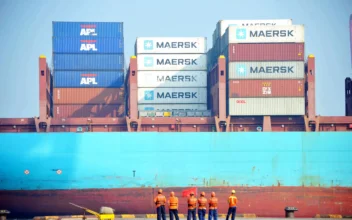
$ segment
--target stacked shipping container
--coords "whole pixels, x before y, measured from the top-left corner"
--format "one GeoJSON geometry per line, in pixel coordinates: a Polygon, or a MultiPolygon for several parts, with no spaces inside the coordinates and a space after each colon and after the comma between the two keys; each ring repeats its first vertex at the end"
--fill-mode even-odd
{"type": "Polygon", "coordinates": [[[124,50],[123,23],[113,22],[53,22],[53,57],[54,81],[53,102],[54,106],[53,111],[53,116],[58,118],[77,117],[119,117],[124,116],[124,50]]]}
{"type": "Polygon", "coordinates": [[[138,109],[141,116],[147,116],[147,113],[142,111],[168,111],[168,114],[162,114],[159,116],[187,116],[187,114],[183,115],[177,111],[192,110],[207,110],[207,68],[206,45],[206,38],[155,38],[137,38],[135,49],[137,56],[138,82],[138,109]]]}

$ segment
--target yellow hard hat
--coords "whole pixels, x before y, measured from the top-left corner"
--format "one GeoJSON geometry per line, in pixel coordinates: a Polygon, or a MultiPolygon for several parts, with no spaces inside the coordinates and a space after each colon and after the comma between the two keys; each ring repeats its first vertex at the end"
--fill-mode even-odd
{"type": "Polygon", "coordinates": [[[234,194],[237,192],[234,190],[232,190],[231,193],[234,194]]]}

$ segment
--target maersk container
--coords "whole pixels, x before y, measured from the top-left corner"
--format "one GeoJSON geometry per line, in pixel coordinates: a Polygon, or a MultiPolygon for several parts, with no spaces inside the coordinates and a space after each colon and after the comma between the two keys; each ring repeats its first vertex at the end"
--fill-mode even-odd
{"type": "Polygon", "coordinates": [[[266,61],[268,62],[263,62],[257,61],[259,62],[228,62],[228,71],[229,79],[304,79],[305,74],[304,71],[304,61],[298,61],[274,62],[266,61]]]}
{"type": "Polygon", "coordinates": [[[119,88],[124,86],[124,71],[53,71],[54,79],[54,87],[57,88],[119,88]]]}
{"type": "Polygon", "coordinates": [[[239,80],[228,80],[228,92],[229,90],[228,97],[230,98],[253,97],[304,97],[305,95],[304,83],[304,79],[300,80],[294,79],[286,79],[264,80],[243,79],[239,80]]]}
{"type": "Polygon", "coordinates": [[[184,70],[184,71],[188,70],[195,71],[195,70],[202,71],[207,71],[207,58],[206,54],[151,54],[149,55],[137,55],[137,69],[140,70],[184,70]]]}
{"type": "Polygon", "coordinates": [[[215,40],[220,37],[220,38],[225,34],[226,30],[230,25],[237,26],[273,26],[288,25],[292,25],[292,19],[275,19],[271,20],[220,20],[217,24],[215,32],[217,33],[213,35],[217,38],[215,40]]]}
{"type": "Polygon", "coordinates": [[[166,88],[173,87],[207,87],[207,71],[138,71],[138,87],[157,87],[162,88],[162,87],[166,88]]]}
{"type": "Polygon", "coordinates": [[[124,70],[124,54],[53,54],[54,66],[54,70],[87,70],[91,71],[100,70],[124,70]]]}
{"type": "Polygon", "coordinates": [[[56,104],[123,104],[125,100],[124,99],[125,97],[124,88],[53,88],[53,103],[56,104]]]}
{"type": "Polygon", "coordinates": [[[207,88],[138,88],[138,104],[207,104],[207,88]]]}
{"type": "Polygon", "coordinates": [[[304,43],[289,43],[267,44],[254,43],[252,44],[229,44],[229,47],[224,51],[228,57],[228,61],[288,61],[304,61],[304,43]]]}
{"type": "Polygon", "coordinates": [[[141,111],[145,111],[162,110],[207,110],[207,104],[139,104],[138,106],[138,110],[141,111]]]}
{"type": "Polygon", "coordinates": [[[85,118],[96,117],[100,118],[101,117],[105,118],[118,117],[123,117],[125,114],[124,109],[124,105],[122,104],[116,105],[96,104],[92,104],[78,105],[80,104],[72,105],[59,105],[55,104],[53,108],[53,117],[56,118],[85,118]]]}
{"type": "Polygon", "coordinates": [[[221,52],[231,43],[304,43],[304,25],[292,25],[290,26],[254,26],[248,27],[230,26],[226,31],[224,35],[221,39],[221,52]]]}
{"type": "Polygon", "coordinates": [[[305,97],[289,97],[271,98],[265,97],[267,98],[230,98],[228,108],[229,106],[229,115],[234,116],[270,116],[283,115],[287,116],[294,115],[305,115],[305,97]]]}
{"type": "Polygon", "coordinates": [[[53,21],[53,37],[83,37],[87,36],[100,37],[123,37],[123,22],[63,22],[53,21]]]}
{"type": "Polygon", "coordinates": [[[207,49],[207,41],[205,37],[140,37],[136,39],[135,50],[135,54],[150,54],[159,53],[166,54],[170,53],[183,54],[192,53],[197,54],[206,53],[207,49]]]}
{"type": "Polygon", "coordinates": [[[53,53],[95,53],[93,54],[100,53],[124,53],[124,42],[123,38],[116,38],[86,37],[53,37],[53,53]]]}

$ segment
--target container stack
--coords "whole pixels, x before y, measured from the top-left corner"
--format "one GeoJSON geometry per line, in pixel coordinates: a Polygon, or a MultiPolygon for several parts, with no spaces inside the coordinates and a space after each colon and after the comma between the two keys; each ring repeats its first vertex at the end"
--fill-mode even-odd
{"type": "Polygon", "coordinates": [[[210,111],[207,111],[207,67],[206,44],[206,38],[160,38],[156,37],[148,38],[143,38],[136,39],[135,51],[137,58],[138,82],[138,108],[140,117],[168,117],[173,116],[177,117],[184,116],[209,116],[210,111]]]}
{"type": "Polygon", "coordinates": [[[238,116],[262,116],[267,115],[271,116],[282,115],[305,115],[304,58],[304,29],[303,25],[269,25],[247,26],[229,25],[220,41],[220,50],[227,60],[228,80],[228,102],[227,107],[229,115],[238,116]]]}
{"type": "Polygon", "coordinates": [[[125,112],[124,105],[125,98],[124,85],[124,50],[123,23],[115,22],[53,22],[53,74],[54,78],[53,101],[53,117],[59,118],[102,117],[123,117],[125,112]]]}

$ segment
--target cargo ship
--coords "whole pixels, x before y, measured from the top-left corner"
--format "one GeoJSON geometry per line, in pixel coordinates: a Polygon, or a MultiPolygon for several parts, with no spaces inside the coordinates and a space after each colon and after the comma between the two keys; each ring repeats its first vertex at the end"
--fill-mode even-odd
{"type": "Polygon", "coordinates": [[[351,79],[346,78],[346,116],[329,117],[319,116],[315,114],[315,57],[304,53],[304,39],[301,25],[292,25],[292,19],[257,21],[219,21],[213,35],[213,47],[206,52],[204,38],[181,39],[171,38],[138,38],[135,45],[136,56],[131,57],[125,80],[123,79],[124,65],[123,45],[115,43],[123,40],[123,23],[75,22],[53,22],[54,66],[49,67],[45,56],[39,56],[39,116],[34,118],[0,119],[1,158],[0,177],[0,209],[10,210],[12,218],[26,218],[35,216],[80,214],[70,202],[97,210],[102,206],[114,207],[116,214],[155,214],[153,199],[160,187],[167,194],[172,191],[180,198],[179,213],[187,214],[186,199],[192,190],[198,195],[204,191],[207,197],[214,191],[219,199],[219,213],[227,213],[226,199],[234,188],[239,201],[237,212],[241,214],[254,214],[261,217],[283,217],[285,206],[297,207],[296,217],[309,217],[332,214],[345,216],[352,215],[352,180],[351,168],[352,118],[351,79]],[[272,31],[281,25],[290,28],[299,35],[287,40],[244,39],[243,34],[234,37],[238,31],[272,31]],[[159,56],[165,59],[202,59],[195,67],[189,67],[151,66],[159,56]],[[263,73],[260,69],[271,70],[269,66],[287,66],[288,62],[291,69],[282,75],[275,71],[263,73]],[[197,45],[196,49],[171,47],[177,40],[181,42],[197,45]],[[197,83],[190,80],[181,82],[171,80],[161,83],[159,79],[186,79],[185,76],[198,78],[197,83]],[[190,102],[176,94],[201,93],[190,102]],[[157,92],[172,93],[167,101],[160,101],[161,97],[157,92]],[[257,72],[253,74],[248,70],[257,68],[257,72]],[[98,41],[106,41],[99,46],[98,41]],[[156,45],[165,45],[158,49],[156,45]]]}

